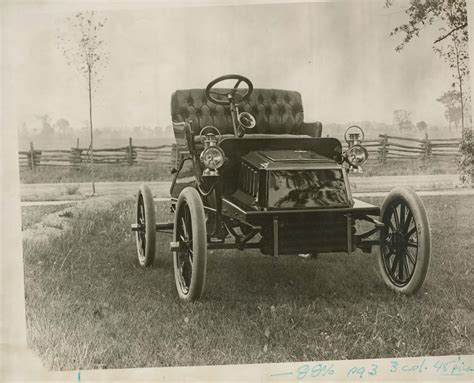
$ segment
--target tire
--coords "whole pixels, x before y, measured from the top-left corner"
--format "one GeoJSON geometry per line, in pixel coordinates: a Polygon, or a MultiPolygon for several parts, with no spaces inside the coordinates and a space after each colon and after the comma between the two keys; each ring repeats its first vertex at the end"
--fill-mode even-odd
{"type": "Polygon", "coordinates": [[[179,242],[179,250],[173,251],[173,261],[176,286],[180,299],[190,302],[195,301],[200,299],[204,291],[207,263],[207,235],[204,208],[201,198],[197,190],[191,187],[187,187],[181,191],[177,201],[173,234],[173,242],[179,242]]]}
{"type": "Polygon", "coordinates": [[[431,237],[429,223],[423,203],[417,194],[412,190],[399,187],[392,190],[383,201],[380,219],[385,225],[381,232],[380,253],[378,259],[379,266],[383,281],[393,291],[406,295],[414,294],[419,290],[424,282],[429,268],[431,245],[431,237]]]}
{"type": "Polygon", "coordinates": [[[137,252],[139,264],[143,267],[148,267],[152,265],[155,257],[156,247],[155,214],[155,209],[154,202],[151,191],[147,185],[142,184],[138,192],[137,201],[136,222],[139,226],[139,229],[136,233],[137,252]]]}

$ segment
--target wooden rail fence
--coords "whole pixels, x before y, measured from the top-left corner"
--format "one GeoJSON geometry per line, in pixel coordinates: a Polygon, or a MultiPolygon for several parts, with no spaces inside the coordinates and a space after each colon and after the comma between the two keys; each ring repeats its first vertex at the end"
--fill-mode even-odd
{"type": "MultiPolygon", "coordinates": [[[[453,158],[459,155],[460,139],[451,138],[439,139],[429,139],[426,135],[425,139],[418,139],[392,136],[384,134],[375,139],[365,140],[363,144],[369,152],[369,160],[384,163],[388,160],[401,159],[411,160],[416,159],[426,160],[432,158],[453,158]]],[[[128,147],[94,149],[94,163],[101,164],[110,164],[131,165],[149,162],[160,163],[175,166],[174,162],[176,158],[174,154],[176,150],[175,145],[143,146],[134,145],[130,137],[128,147]]],[[[19,151],[19,166],[32,168],[50,166],[66,166],[77,167],[90,163],[90,149],[75,147],[68,150],[45,150],[35,149],[31,141],[29,151],[19,151]]],[[[343,143],[343,149],[347,148],[347,144],[343,143]]]]}
{"type": "MultiPolygon", "coordinates": [[[[433,158],[454,158],[460,154],[459,149],[460,139],[454,138],[429,139],[427,135],[424,139],[419,139],[393,136],[381,134],[378,139],[364,141],[363,145],[369,153],[369,160],[373,160],[384,163],[391,159],[402,159],[411,160],[415,159],[426,160],[433,158]]],[[[343,149],[348,148],[344,142],[343,149]]]]}
{"type": "MultiPolygon", "coordinates": [[[[116,148],[94,148],[93,153],[94,164],[110,164],[131,165],[146,162],[151,162],[169,164],[170,160],[171,145],[148,146],[140,146],[134,145],[130,137],[128,146],[116,148]]],[[[43,150],[35,149],[31,141],[29,151],[19,151],[19,163],[21,167],[27,167],[32,168],[50,166],[64,166],[77,167],[91,163],[91,152],[89,148],[71,148],[68,150],[43,150]]]]}

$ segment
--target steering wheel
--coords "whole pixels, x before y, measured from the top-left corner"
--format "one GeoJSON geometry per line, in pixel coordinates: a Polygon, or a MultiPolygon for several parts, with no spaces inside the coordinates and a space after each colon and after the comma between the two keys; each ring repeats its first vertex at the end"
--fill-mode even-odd
{"type": "Polygon", "coordinates": [[[235,94],[236,94],[240,84],[243,82],[247,84],[248,88],[245,94],[241,95],[242,99],[247,99],[253,91],[253,85],[251,81],[245,77],[240,75],[234,74],[230,74],[228,75],[220,76],[209,83],[206,88],[205,93],[207,98],[214,103],[220,105],[229,105],[235,94]],[[229,93],[219,92],[213,89],[216,84],[225,80],[236,80],[236,83],[229,93]],[[213,96],[220,96],[220,99],[213,96]]]}

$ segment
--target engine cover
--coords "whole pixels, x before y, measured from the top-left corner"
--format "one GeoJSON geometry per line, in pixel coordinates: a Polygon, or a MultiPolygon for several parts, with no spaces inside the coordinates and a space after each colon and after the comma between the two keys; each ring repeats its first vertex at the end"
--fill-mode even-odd
{"type": "Polygon", "coordinates": [[[251,152],[242,157],[239,175],[239,189],[254,199],[254,205],[264,210],[279,209],[293,209],[339,207],[351,207],[351,199],[345,170],[337,163],[312,151],[296,150],[261,150],[251,152]]]}

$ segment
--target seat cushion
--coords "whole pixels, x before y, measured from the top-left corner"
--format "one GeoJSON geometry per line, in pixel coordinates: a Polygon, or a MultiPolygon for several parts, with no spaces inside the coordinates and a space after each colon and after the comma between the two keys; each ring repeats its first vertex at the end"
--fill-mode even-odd
{"type": "MultiPolygon", "coordinates": [[[[239,112],[245,111],[250,113],[256,118],[256,126],[251,133],[257,134],[297,134],[300,126],[303,122],[303,108],[300,93],[295,91],[272,89],[255,89],[249,99],[238,104],[239,112]]],[[[193,134],[197,135],[203,127],[210,125],[214,126],[223,134],[233,134],[232,120],[229,106],[218,105],[207,100],[204,89],[191,89],[187,90],[178,90],[173,93],[171,100],[171,113],[173,122],[182,122],[191,120],[193,134]]],[[[226,91],[224,88],[219,91],[226,91]]]]}

